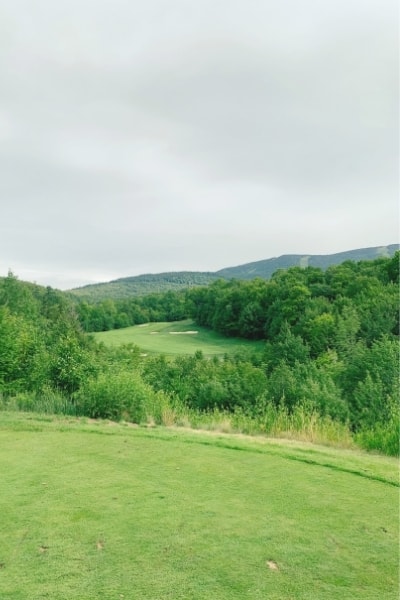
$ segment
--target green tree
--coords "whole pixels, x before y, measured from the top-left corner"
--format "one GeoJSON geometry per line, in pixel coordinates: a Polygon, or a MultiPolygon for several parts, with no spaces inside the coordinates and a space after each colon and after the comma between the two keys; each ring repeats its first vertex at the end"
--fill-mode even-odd
{"type": "Polygon", "coordinates": [[[400,250],[396,251],[393,257],[387,263],[386,269],[387,269],[388,276],[390,281],[394,283],[399,283],[400,266],[400,250]]]}
{"type": "Polygon", "coordinates": [[[300,336],[295,335],[287,322],[282,325],[282,327],[274,342],[267,341],[264,350],[264,359],[267,373],[272,372],[280,363],[284,363],[290,367],[295,365],[298,362],[303,363],[308,361],[310,356],[309,348],[300,336]]]}
{"type": "Polygon", "coordinates": [[[57,345],[54,347],[49,369],[50,380],[53,386],[60,391],[70,395],[77,391],[85,380],[96,373],[96,364],[89,352],[80,344],[78,338],[69,335],[60,339],[57,345]]]}

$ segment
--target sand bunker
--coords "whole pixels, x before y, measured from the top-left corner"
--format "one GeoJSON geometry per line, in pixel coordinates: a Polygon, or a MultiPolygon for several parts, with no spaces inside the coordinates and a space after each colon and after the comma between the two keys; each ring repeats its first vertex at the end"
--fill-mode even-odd
{"type": "Polygon", "coordinates": [[[175,335],[185,335],[189,334],[190,335],[196,334],[199,332],[197,331],[192,331],[188,330],[190,331],[171,331],[168,333],[175,335]]]}

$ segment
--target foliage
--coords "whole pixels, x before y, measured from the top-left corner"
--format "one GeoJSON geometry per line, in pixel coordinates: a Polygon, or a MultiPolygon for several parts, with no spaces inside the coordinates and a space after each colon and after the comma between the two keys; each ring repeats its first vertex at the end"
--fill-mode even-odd
{"type": "Polygon", "coordinates": [[[115,300],[111,299],[103,300],[97,303],[80,302],[76,307],[78,312],[81,324],[84,330],[88,332],[94,332],[107,331],[155,321],[176,321],[186,318],[187,314],[186,300],[184,293],[169,291],[163,294],[152,294],[144,297],[115,300]]]}
{"type": "Polygon", "coordinates": [[[86,379],[95,373],[96,369],[92,362],[92,358],[89,352],[79,343],[79,339],[74,336],[62,336],[54,348],[54,353],[51,358],[49,368],[50,381],[54,388],[58,389],[70,395],[78,390],[86,379]]]}
{"type": "Polygon", "coordinates": [[[132,422],[139,423],[146,421],[149,406],[155,406],[155,391],[144,382],[138,374],[120,370],[116,372],[109,372],[101,373],[97,378],[87,379],[74,397],[77,414],[84,415],[94,418],[98,418],[118,420],[124,419],[132,422]]]}
{"type": "Polygon", "coordinates": [[[11,395],[22,392],[39,392],[47,388],[52,388],[68,395],[77,390],[84,379],[96,371],[96,359],[91,341],[83,335],[74,307],[62,292],[19,281],[13,274],[9,273],[8,277],[0,281],[0,392],[6,395],[11,395]]]}
{"type": "Polygon", "coordinates": [[[200,351],[193,356],[178,357],[173,361],[167,362],[163,356],[147,360],[144,366],[143,377],[156,390],[162,390],[177,397],[188,408],[207,410],[216,408],[230,410],[238,406],[252,406],[263,392],[266,384],[266,378],[264,373],[250,363],[240,360],[236,362],[234,357],[227,357],[222,360],[215,359],[211,361],[205,358],[200,351]]]}
{"type": "Polygon", "coordinates": [[[314,357],[340,343],[347,342],[352,343],[354,336],[364,339],[368,345],[382,335],[398,335],[398,304],[399,292],[398,283],[388,276],[388,271],[393,259],[380,258],[375,261],[348,262],[328,268],[325,272],[315,268],[294,268],[275,272],[270,281],[255,279],[248,281],[218,281],[205,288],[195,288],[187,292],[187,307],[191,317],[200,325],[207,326],[229,336],[238,336],[251,339],[268,339],[273,342],[285,323],[310,346],[311,353],[314,357]],[[338,341],[334,339],[337,331],[338,341]]]}

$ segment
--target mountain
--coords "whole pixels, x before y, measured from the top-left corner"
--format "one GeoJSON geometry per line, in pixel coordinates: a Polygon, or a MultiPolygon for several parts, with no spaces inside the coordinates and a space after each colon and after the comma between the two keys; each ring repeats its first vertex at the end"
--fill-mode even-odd
{"type": "Polygon", "coordinates": [[[373,260],[380,257],[391,257],[399,248],[399,244],[393,244],[388,246],[357,249],[329,255],[283,255],[279,257],[248,263],[238,266],[225,268],[220,270],[216,273],[220,278],[252,279],[258,277],[269,279],[275,271],[295,266],[306,268],[307,266],[320,268],[324,270],[333,265],[339,264],[348,260],[354,261],[369,260],[373,260]]]}
{"type": "Polygon", "coordinates": [[[193,271],[171,272],[156,274],[146,274],[122,278],[105,283],[92,284],[70,290],[69,293],[79,298],[94,301],[110,298],[122,298],[164,292],[170,290],[175,291],[193,286],[207,285],[218,279],[252,279],[257,277],[269,279],[275,271],[296,266],[304,268],[308,266],[325,269],[332,265],[339,264],[348,260],[354,261],[371,260],[381,257],[391,257],[399,248],[399,244],[392,244],[387,246],[358,249],[327,255],[284,255],[237,266],[224,268],[215,272],[203,272],[193,271]]]}

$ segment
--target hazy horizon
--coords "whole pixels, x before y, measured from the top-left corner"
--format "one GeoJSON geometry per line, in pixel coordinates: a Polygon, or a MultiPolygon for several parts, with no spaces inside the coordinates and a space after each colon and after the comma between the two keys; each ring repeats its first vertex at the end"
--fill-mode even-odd
{"type": "MultiPolygon", "coordinates": [[[[165,273],[188,272],[203,272],[216,273],[227,268],[236,267],[259,262],[266,260],[278,258],[289,255],[303,257],[308,256],[325,256],[344,253],[354,250],[361,250],[371,248],[386,248],[390,246],[395,245],[400,247],[400,243],[394,242],[396,243],[371,247],[357,248],[351,248],[332,253],[323,253],[319,254],[301,253],[294,252],[289,254],[286,253],[278,256],[273,256],[232,264],[225,264],[224,266],[214,269],[167,269],[163,271],[146,271],[135,273],[124,274],[110,279],[85,281],[80,284],[69,286],[52,286],[45,281],[41,283],[35,280],[27,279],[26,280],[39,285],[54,287],[61,290],[67,291],[73,289],[95,284],[104,283],[121,279],[143,275],[157,275],[165,273]]],[[[11,272],[19,279],[25,280],[11,269],[8,271],[11,272]]]]}

